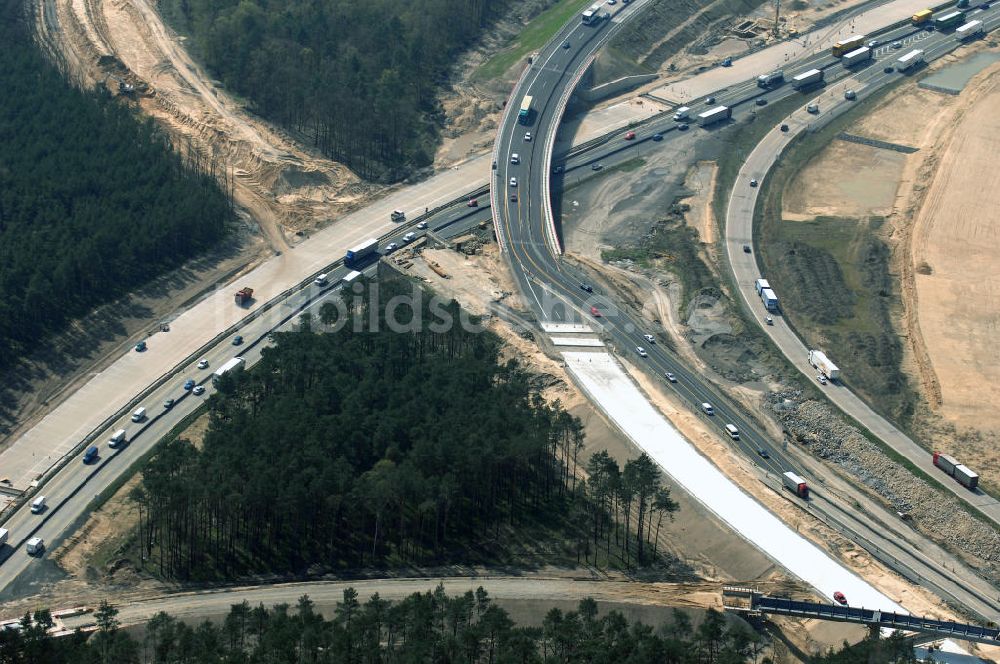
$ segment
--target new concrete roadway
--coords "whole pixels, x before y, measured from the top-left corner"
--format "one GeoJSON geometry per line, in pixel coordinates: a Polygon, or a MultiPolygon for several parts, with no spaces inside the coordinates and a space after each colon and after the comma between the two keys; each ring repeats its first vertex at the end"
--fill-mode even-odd
{"type": "MultiPolygon", "coordinates": [[[[754,288],[754,281],[762,275],[756,260],[756,252],[749,254],[743,251],[743,245],[752,244],[754,214],[761,188],[748,185],[751,178],[763,180],[794,138],[802,132],[815,131],[858,102],[844,99],[844,85],[829,86],[809,101],[819,105],[821,113],[818,117],[801,108],[783,121],[790,129],[785,133],[774,127],[751,152],[740,172],[730,196],[726,214],[725,233],[726,250],[734,279],[744,304],[752,317],[792,364],[810,380],[814,380],[817,372],[807,361],[808,349],[780,314],[773,315],[774,325],[765,325],[764,319],[766,312],[754,288]]],[[[879,414],[843,384],[832,381],[821,388],[831,402],[870,431],[888,446],[920,468],[947,490],[984,514],[996,524],[1000,526],[1000,501],[980,489],[969,491],[933,466],[931,454],[879,414]]],[[[860,99],[876,94],[880,88],[904,75],[896,71],[884,72],[884,66],[894,64],[895,58],[879,58],[869,66],[853,74],[852,87],[860,99]]],[[[930,33],[940,37],[923,45],[926,60],[932,60],[961,47],[951,34],[930,33]]],[[[1000,8],[994,8],[975,17],[983,21],[988,31],[1000,26],[1000,8]]],[[[781,283],[771,283],[774,289],[780,300],[781,283]]]]}

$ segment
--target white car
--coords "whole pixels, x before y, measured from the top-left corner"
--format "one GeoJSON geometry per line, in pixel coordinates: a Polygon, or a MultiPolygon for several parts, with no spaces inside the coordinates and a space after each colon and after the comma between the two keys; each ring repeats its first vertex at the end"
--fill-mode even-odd
{"type": "Polygon", "coordinates": [[[714,408],[709,402],[704,402],[701,404],[701,408],[707,415],[712,416],[714,415],[714,408]]]}
{"type": "Polygon", "coordinates": [[[209,365],[209,363],[207,359],[203,358],[198,362],[198,365],[197,365],[199,369],[207,369],[209,365]]]}
{"type": "Polygon", "coordinates": [[[827,385],[828,381],[825,375],[821,374],[817,374],[816,378],[818,382],[822,385],[827,385]]]}
{"type": "Polygon", "coordinates": [[[511,177],[509,181],[509,186],[512,187],[517,187],[518,185],[517,178],[515,177],[511,177]]]}
{"type": "Polygon", "coordinates": [[[422,230],[428,228],[428,226],[427,222],[423,221],[417,224],[417,228],[422,230]]]}
{"type": "Polygon", "coordinates": [[[512,153],[510,157],[510,163],[514,165],[516,165],[520,163],[519,153],[512,153]]]}
{"type": "Polygon", "coordinates": [[[676,383],[677,381],[675,374],[671,372],[666,372],[665,375],[666,379],[671,383],[676,383]]]}
{"type": "Polygon", "coordinates": [[[192,391],[194,395],[200,395],[204,393],[205,391],[205,387],[201,385],[198,385],[194,387],[192,391]]]}
{"type": "Polygon", "coordinates": [[[648,353],[647,352],[643,347],[639,346],[636,347],[636,351],[642,358],[648,357],[648,353]]]}
{"type": "Polygon", "coordinates": [[[532,140],[532,136],[530,131],[529,131],[524,134],[524,141],[529,142],[532,140]]]}
{"type": "Polygon", "coordinates": [[[651,344],[655,344],[655,338],[650,334],[646,334],[645,333],[644,338],[647,342],[651,344]]]}
{"type": "Polygon", "coordinates": [[[403,242],[406,243],[412,242],[416,237],[416,233],[410,232],[403,236],[403,242]]]}
{"type": "Polygon", "coordinates": [[[398,244],[393,242],[386,245],[385,250],[384,248],[385,253],[390,253],[398,249],[398,244]]]}

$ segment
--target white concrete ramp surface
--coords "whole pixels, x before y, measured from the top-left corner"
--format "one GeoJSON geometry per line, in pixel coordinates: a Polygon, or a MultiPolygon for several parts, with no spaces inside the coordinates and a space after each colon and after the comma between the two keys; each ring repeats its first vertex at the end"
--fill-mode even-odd
{"type": "Polygon", "coordinates": [[[570,337],[551,337],[551,342],[557,346],[595,347],[604,347],[604,343],[600,340],[595,338],[581,337],[572,338],[570,337]]]}
{"type": "Polygon", "coordinates": [[[750,496],[742,491],[707,459],[700,454],[647,400],[610,354],[590,352],[564,352],[563,356],[568,370],[587,394],[639,448],[645,451],[675,483],[697,499],[750,543],[830,600],[835,591],[843,592],[852,606],[906,612],[904,608],[834,560],[818,547],[794,531],[750,496]]]}

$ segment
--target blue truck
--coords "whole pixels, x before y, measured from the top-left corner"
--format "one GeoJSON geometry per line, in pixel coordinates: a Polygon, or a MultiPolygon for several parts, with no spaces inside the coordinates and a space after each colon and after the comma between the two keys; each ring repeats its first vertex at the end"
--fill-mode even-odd
{"type": "Polygon", "coordinates": [[[377,254],[378,242],[378,238],[371,238],[347,251],[345,257],[345,264],[349,267],[362,266],[377,254]]]}

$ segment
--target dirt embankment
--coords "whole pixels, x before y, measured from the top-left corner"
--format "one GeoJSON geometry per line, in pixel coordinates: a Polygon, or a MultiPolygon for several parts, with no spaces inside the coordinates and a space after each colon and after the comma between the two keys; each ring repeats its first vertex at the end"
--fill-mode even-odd
{"type": "MultiPolygon", "coordinates": [[[[995,379],[1000,367],[1000,354],[989,352],[1000,320],[1000,273],[996,259],[1000,246],[994,191],[1000,188],[996,136],[1000,127],[1000,64],[981,71],[957,96],[919,88],[919,77],[894,91],[850,130],[851,134],[911,149],[907,152],[835,140],[803,169],[784,197],[783,219],[815,220],[826,216],[851,219],[886,218],[877,236],[890,250],[886,276],[898,285],[902,310],[893,314],[893,324],[904,348],[902,367],[921,395],[912,425],[937,447],[954,453],[988,480],[1000,471],[1000,453],[991,442],[1000,428],[1000,386],[995,379]]],[[[983,50],[998,50],[985,43],[936,62],[930,69],[937,72],[983,50]]]]}

